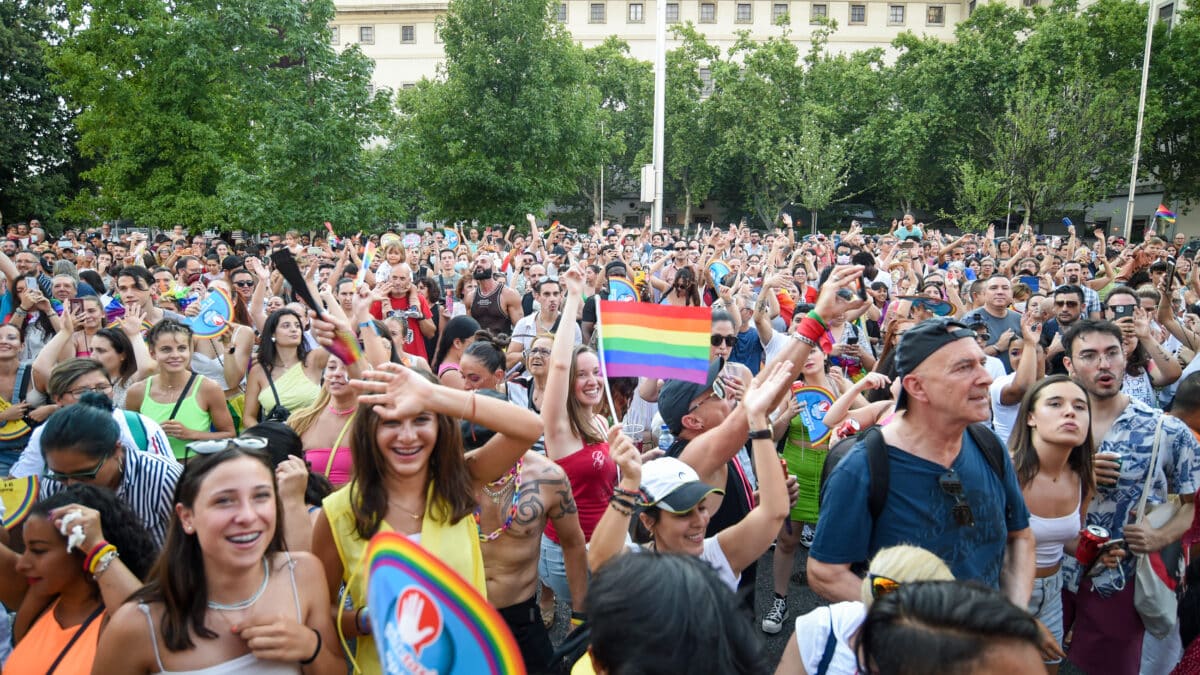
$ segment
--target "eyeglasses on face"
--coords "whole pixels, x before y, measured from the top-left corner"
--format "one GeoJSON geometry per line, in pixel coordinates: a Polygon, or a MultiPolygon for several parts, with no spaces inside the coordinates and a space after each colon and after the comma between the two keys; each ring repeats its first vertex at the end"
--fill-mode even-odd
{"type": "Polygon", "coordinates": [[[544,348],[532,348],[528,350],[529,356],[539,356],[546,357],[551,354],[551,350],[544,348]]]}
{"type": "Polygon", "coordinates": [[[720,346],[723,342],[726,346],[733,347],[737,341],[737,337],[733,335],[710,335],[710,343],[712,347],[720,346]]]}
{"type": "Polygon", "coordinates": [[[103,467],[105,463],[115,452],[115,447],[108,451],[103,455],[92,469],[85,471],[70,473],[60,473],[47,468],[45,475],[48,479],[63,483],[70,481],[89,481],[94,480],[103,467]]]}
{"type": "Polygon", "coordinates": [[[964,527],[974,527],[973,513],[965,497],[965,491],[962,483],[955,469],[951,469],[938,478],[939,486],[944,493],[952,497],[956,501],[952,511],[953,518],[958,525],[964,527]]]}
{"type": "Polygon", "coordinates": [[[92,392],[107,394],[111,393],[112,389],[111,384],[104,384],[91,387],[81,387],[67,390],[65,393],[77,397],[81,396],[85,393],[92,392]]]}
{"type": "Polygon", "coordinates": [[[718,386],[719,378],[714,384],[714,388],[697,402],[689,408],[686,414],[690,414],[700,407],[709,400],[722,400],[724,397],[724,390],[722,386],[718,392],[718,386]]]}

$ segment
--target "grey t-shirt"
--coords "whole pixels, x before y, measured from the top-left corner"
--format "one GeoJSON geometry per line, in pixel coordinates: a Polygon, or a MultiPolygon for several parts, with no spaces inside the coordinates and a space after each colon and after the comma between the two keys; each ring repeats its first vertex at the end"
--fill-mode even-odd
{"type": "MultiPolygon", "coordinates": [[[[1003,318],[997,318],[981,307],[969,313],[964,316],[963,323],[970,324],[980,319],[988,326],[989,338],[988,345],[995,344],[1006,330],[1011,330],[1016,339],[1020,339],[1021,333],[1020,316],[1016,311],[1008,310],[1003,318]]],[[[1006,372],[1012,373],[1012,369],[1006,350],[998,353],[997,357],[1004,365],[1006,372]]]]}

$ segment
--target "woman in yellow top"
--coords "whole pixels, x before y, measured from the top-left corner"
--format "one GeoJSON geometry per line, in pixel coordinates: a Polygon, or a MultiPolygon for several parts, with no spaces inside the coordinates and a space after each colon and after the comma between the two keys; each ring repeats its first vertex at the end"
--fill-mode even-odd
{"type": "Polygon", "coordinates": [[[325,499],[313,532],[313,550],[324,565],[330,593],[340,620],[336,623],[344,639],[356,638],[355,672],[373,675],[382,672],[371,636],[371,608],[366,606],[364,556],[368,540],[380,530],[402,533],[437,556],[486,596],[486,586],[476,524],[472,518],[483,486],[503,476],[542,433],[542,420],[533,412],[499,400],[436,384],[433,376],[388,362],[353,383],[363,395],[350,434],[352,482],[325,499]],[[492,439],[478,449],[464,454],[459,418],[496,431],[492,439]],[[354,609],[340,611],[345,603],[338,590],[345,583],[354,609]]]}
{"type": "Polygon", "coordinates": [[[192,332],[189,327],[173,320],[164,318],[149,330],[146,339],[152,355],[159,365],[159,373],[133,386],[126,395],[126,409],[137,411],[159,423],[168,437],[177,460],[185,458],[187,442],[232,438],[235,434],[233,418],[226,403],[225,392],[219,384],[191,371],[192,332]]]}
{"type": "Polygon", "coordinates": [[[243,427],[248,428],[268,418],[285,423],[292,412],[308,407],[317,399],[321,391],[320,381],[328,358],[328,352],[324,350],[311,350],[306,342],[301,318],[297,312],[286,308],[272,313],[265,322],[256,359],[257,368],[252,367],[247,379],[246,398],[243,416],[243,427]],[[271,417],[273,409],[277,416],[271,417]]]}

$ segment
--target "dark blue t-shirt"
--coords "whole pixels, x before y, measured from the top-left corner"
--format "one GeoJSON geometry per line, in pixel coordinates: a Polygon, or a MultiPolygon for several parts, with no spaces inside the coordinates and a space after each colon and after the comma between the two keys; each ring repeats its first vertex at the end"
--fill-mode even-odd
{"type": "Polygon", "coordinates": [[[750,327],[737,335],[737,341],[732,350],[729,360],[740,363],[748,367],[754,375],[758,375],[764,356],[764,350],[757,331],[755,327],[750,327]]]}
{"type": "Polygon", "coordinates": [[[975,521],[974,527],[959,526],[951,513],[956,501],[942,490],[937,479],[947,471],[944,467],[888,445],[890,464],[889,490],[885,506],[873,528],[868,506],[868,471],[864,443],[860,441],[837,466],[828,479],[811,556],[826,564],[844,564],[870,560],[880,549],[899,544],[911,544],[923,547],[943,559],[958,580],[974,580],[998,589],[1008,533],[1027,528],[1029,518],[1011,461],[1005,452],[1005,480],[1002,484],[968,433],[964,432],[962,450],[951,466],[960,478],[975,521]]]}

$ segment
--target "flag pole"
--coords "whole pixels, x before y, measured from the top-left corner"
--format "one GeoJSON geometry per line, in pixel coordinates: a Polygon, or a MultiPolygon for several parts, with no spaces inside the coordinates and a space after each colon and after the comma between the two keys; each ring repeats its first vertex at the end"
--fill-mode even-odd
{"type": "Polygon", "coordinates": [[[596,335],[598,342],[597,352],[598,354],[604,389],[612,418],[614,424],[618,422],[616,409],[613,401],[609,384],[604,352],[602,315],[600,298],[597,294],[596,299],[596,335]]]}
{"type": "MultiPolygon", "coordinates": [[[[1134,214],[1137,179],[1140,157],[1140,151],[1143,129],[1144,112],[1146,103],[1153,34],[1155,25],[1155,11],[1156,3],[1148,1],[1147,27],[1145,39],[1141,80],[1137,113],[1130,182],[1125,215],[1123,233],[1126,242],[1131,242],[1132,224],[1134,214]]],[[[1152,218],[1149,224],[1152,228],[1158,218],[1152,218]]]]}

